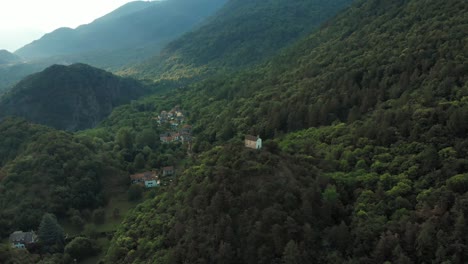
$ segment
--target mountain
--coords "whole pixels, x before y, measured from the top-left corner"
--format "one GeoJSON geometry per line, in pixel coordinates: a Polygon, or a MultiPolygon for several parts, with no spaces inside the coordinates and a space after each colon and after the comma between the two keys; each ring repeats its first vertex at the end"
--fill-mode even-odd
{"type": "Polygon", "coordinates": [[[20,80],[28,75],[44,69],[54,64],[61,64],[84,63],[109,70],[117,70],[126,65],[131,65],[144,60],[150,56],[159,52],[165,44],[193,28],[220,8],[227,0],[169,0],[165,1],[139,1],[131,2],[100,18],[87,25],[83,25],[75,29],[65,28],[60,28],[25,46],[14,53],[24,58],[26,63],[20,62],[2,67],[0,62],[0,93],[9,89],[20,80]]]}
{"type": "MultiPolygon", "coordinates": [[[[465,263],[468,258],[467,252],[466,205],[468,198],[467,126],[465,121],[468,116],[467,42],[466,30],[468,5],[466,1],[408,0],[391,1],[358,0],[350,7],[316,31],[295,43],[264,64],[234,73],[221,73],[177,90],[167,97],[189,112],[197,136],[192,148],[198,155],[181,173],[172,187],[134,209],[116,233],[106,256],[105,263],[302,263],[465,263]],[[242,145],[245,134],[261,135],[266,140],[263,151],[246,150],[242,145]]],[[[142,117],[148,114],[137,102],[129,113],[139,110],[142,117]]]]}
{"type": "Polygon", "coordinates": [[[213,13],[224,4],[225,0],[197,0],[193,1],[183,0],[170,0],[166,1],[142,1],[130,2],[107,15],[96,20],[89,24],[80,26],[76,29],[66,28],[60,28],[25,46],[14,53],[29,60],[53,57],[58,57],[71,62],[82,62],[101,67],[117,67],[140,60],[149,53],[156,53],[166,43],[192,28],[204,19],[213,13]]]}
{"type": "MultiPolygon", "coordinates": [[[[329,125],[336,121],[359,120],[380,107],[395,107],[395,104],[428,107],[434,107],[440,103],[456,106],[458,101],[463,102],[466,77],[462,74],[467,66],[462,62],[467,54],[463,47],[466,38],[457,33],[463,30],[464,17],[454,8],[450,8],[444,5],[440,7],[433,1],[424,9],[421,2],[413,0],[383,4],[376,1],[359,1],[343,14],[337,16],[325,27],[296,43],[265,64],[239,73],[220,75],[194,85],[195,89],[190,89],[187,104],[198,106],[196,120],[205,119],[212,124],[218,123],[204,132],[218,134],[226,119],[240,119],[237,126],[243,130],[248,126],[253,134],[259,133],[272,137],[277,133],[285,133],[316,126],[329,125]],[[214,106],[222,102],[223,112],[211,109],[205,98],[211,98],[214,106]],[[431,16],[448,20],[434,24],[431,16]],[[411,13],[419,6],[424,12],[411,13]],[[442,32],[440,27],[450,27],[450,30],[442,32]],[[425,42],[417,43],[417,38],[425,38],[425,42]],[[215,119],[213,115],[220,115],[224,117],[215,119]],[[447,15],[443,14],[441,10],[446,11],[447,15]],[[448,45],[454,49],[449,51],[448,45]],[[424,32],[425,27],[430,33],[424,32]]],[[[464,8],[464,4],[457,1],[451,1],[456,6],[464,8]]]]}
{"type": "Polygon", "coordinates": [[[6,65],[19,62],[20,61],[21,61],[20,57],[16,56],[16,55],[11,53],[6,50],[0,50],[0,66],[5,65],[6,65]]]}
{"type": "Polygon", "coordinates": [[[142,78],[155,79],[175,79],[188,78],[215,70],[217,71],[228,68],[239,68],[255,64],[273,55],[282,48],[290,44],[299,38],[308,34],[351,3],[351,0],[336,0],[332,1],[318,0],[299,0],[295,1],[275,0],[254,0],[250,1],[236,0],[231,0],[211,18],[204,22],[202,26],[169,43],[162,51],[160,55],[153,58],[142,64],[126,70],[127,74],[134,74],[142,78]]]}
{"type": "Polygon", "coordinates": [[[17,62],[19,63],[7,64],[9,65],[0,66],[0,95],[6,92],[14,86],[19,81],[32,73],[40,71],[47,67],[47,64],[36,64],[17,62]]]}
{"type": "MultiPolygon", "coordinates": [[[[467,42],[466,32],[468,3],[460,0],[356,0],[352,5],[318,27],[268,56],[251,62],[236,64],[227,55],[225,65],[218,70],[202,68],[192,79],[166,94],[146,96],[117,108],[95,128],[77,133],[59,131],[14,118],[5,118],[0,123],[0,234],[3,238],[16,229],[30,230],[38,227],[38,219],[45,211],[57,214],[64,225],[85,226],[73,241],[66,241],[66,248],[39,248],[36,262],[71,263],[75,257],[94,250],[93,242],[102,246],[103,256],[85,262],[122,263],[363,263],[467,263],[468,231],[466,224],[468,205],[468,115],[467,42]],[[116,178],[123,183],[130,198],[140,195],[143,201],[128,211],[116,230],[108,215],[105,224],[98,229],[94,223],[113,192],[105,193],[105,187],[113,191],[116,178]],[[191,127],[194,138],[192,144],[162,143],[157,136],[170,131],[171,124],[159,125],[155,120],[160,113],[175,108],[181,109],[191,127]],[[130,184],[128,175],[176,165],[176,177],[160,177],[167,184],[144,191],[130,184]],[[244,148],[245,135],[259,135],[265,140],[261,150],[244,148]]],[[[148,78],[156,79],[182,76],[180,68],[174,67],[161,76],[160,69],[147,73],[148,78]]],[[[7,245],[0,248],[0,262],[8,263],[14,251],[7,245]]],[[[126,197],[115,203],[108,203],[107,209],[119,212],[126,197]]],[[[194,56],[191,60],[212,63],[217,63],[194,56]]]]}
{"type": "Polygon", "coordinates": [[[115,76],[108,72],[83,64],[75,64],[70,66],[54,65],[39,73],[29,76],[20,82],[0,99],[0,116],[13,115],[23,117],[31,121],[59,129],[72,130],[78,130],[93,127],[109,114],[114,107],[126,103],[147,93],[148,89],[136,81],[115,76]]]}
{"type": "MultiPolygon", "coordinates": [[[[7,118],[0,121],[0,188],[3,192],[0,192],[0,236],[7,237],[14,230],[31,230],[36,229],[44,213],[49,212],[62,217],[68,214],[71,210],[91,210],[104,204],[103,191],[119,173],[118,164],[113,163],[99,155],[97,144],[63,131],[59,131],[40,125],[32,124],[28,121],[15,118],[7,118]],[[101,182],[107,182],[104,186],[101,182]]],[[[5,251],[1,251],[0,258],[3,263],[12,263],[5,259],[5,251]]]]}

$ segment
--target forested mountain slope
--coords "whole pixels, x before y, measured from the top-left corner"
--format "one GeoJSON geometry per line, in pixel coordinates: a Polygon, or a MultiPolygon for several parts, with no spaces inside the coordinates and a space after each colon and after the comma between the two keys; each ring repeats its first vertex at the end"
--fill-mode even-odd
{"type": "Polygon", "coordinates": [[[75,55],[74,62],[82,62],[89,63],[92,56],[98,56],[101,61],[94,60],[96,66],[109,66],[105,63],[116,65],[112,61],[117,55],[121,57],[120,65],[139,59],[124,55],[129,54],[134,56],[143,51],[155,53],[169,41],[192,28],[223,5],[226,0],[168,0],[166,1],[137,1],[126,4],[113,12],[86,25],[81,26],[75,29],[61,28],[44,36],[40,39],[29,44],[14,53],[28,59],[43,58],[64,55],[75,55]],[[81,54],[84,60],[79,60],[81,54]]]}
{"type": "MultiPolygon", "coordinates": [[[[210,142],[223,134],[223,129],[232,129],[224,125],[228,119],[236,131],[258,133],[271,138],[278,132],[287,132],[310,127],[330,124],[335,121],[356,121],[380,106],[386,109],[409,108],[407,115],[422,109],[426,114],[440,108],[446,113],[459,113],[467,95],[467,37],[465,32],[467,2],[454,0],[446,2],[430,1],[403,1],[383,2],[370,0],[358,2],[345,13],[335,18],[334,22],[294,45],[280,55],[263,66],[238,73],[223,75],[195,84],[196,88],[189,89],[186,104],[193,107],[195,120],[199,120],[210,142]]],[[[401,117],[401,113],[397,116],[402,119],[394,122],[400,126],[408,123],[410,119],[401,117]]],[[[232,133],[227,134],[224,139],[232,137],[232,133]]],[[[456,127],[465,127],[460,122],[456,127]]]]}
{"type": "Polygon", "coordinates": [[[84,63],[109,70],[115,71],[121,68],[144,60],[157,53],[169,42],[195,27],[223,6],[226,0],[169,0],[165,1],[137,1],[129,3],[87,25],[83,25],[75,29],[61,28],[52,32],[16,51],[15,54],[25,58],[26,64],[19,61],[12,65],[0,67],[0,93],[8,89],[28,75],[42,70],[54,64],[84,63]]]}
{"type": "Polygon", "coordinates": [[[468,37],[466,33],[468,2],[459,0],[404,0],[396,1],[358,0],[352,7],[312,34],[264,65],[241,73],[223,74],[189,86],[173,94],[173,100],[189,111],[197,134],[194,151],[203,152],[180,177],[172,189],[135,209],[115,235],[105,263],[139,263],[147,261],[166,263],[350,263],[466,263],[468,259],[466,222],[468,194],[467,126],[468,110],[468,37]],[[270,140],[260,152],[243,149],[241,139],[246,134],[258,134],[270,140]]]}
{"type": "Polygon", "coordinates": [[[114,163],[109,156],[98,155],[98,149],[95,143],[83,138],[79,138],[71,134],[34,124],[24,120],[9,118],[0,121],[0,237],[6,237],[15,230],[32,230],[36,229],[43,214],[48,212],[64,218],[71,209],[81,210],[93,209],[104,204],[105,200],[102,181],[107,177],[117,177],[119,173],[119,165],[114,163]]]}
{"type": "Polygon", "coordinates": [[[93,127],[108,115],[114,107],[129,102],[150,91],[136,80],[121,78],[102,70],[83,64],[76,64],[69,66],[54,65],[39,73],[29,76],[15,86],[11,91],[0,98],[0,117],[11,115],[22,117],[34,122],[50,126],[58,129],[73,130],[78,130],[93,127]]]}
{"type": "Polygon", "coordinates": [[[150,79],[180,79],[193,77],[212,71],[218,71],[222,69],[239,68],[257,63],[274,54],[282,48],[290,44],[299,38],[308,34],[351,3],[351,0],[335,0],[331,1],[317,0],[297,0],[293,1],[279,0],[254,0],[250,1],[236,0],[230,0],[215,16],[209,19],[199,28],[186,34],[172,42],[157,56],[146,62],[127,71],[127,73],[150,79]]]}

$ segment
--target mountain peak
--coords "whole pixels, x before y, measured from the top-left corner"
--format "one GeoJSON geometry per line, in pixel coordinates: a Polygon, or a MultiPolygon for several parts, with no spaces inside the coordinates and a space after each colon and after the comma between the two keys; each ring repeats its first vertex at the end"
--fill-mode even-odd
{"type": "Polygon", "coordinates": [[[13,115],[23,117],[34,122],[66,130],[78,130],[93,127],[110,113],[114,107],[139,97],[149,91],[144,86],[135,80],[122,78],[100,69],[81,63],[69,65],[52,65],[41,72],[30,76],[20,82],[0,100],[0,115],[13,115]]]}

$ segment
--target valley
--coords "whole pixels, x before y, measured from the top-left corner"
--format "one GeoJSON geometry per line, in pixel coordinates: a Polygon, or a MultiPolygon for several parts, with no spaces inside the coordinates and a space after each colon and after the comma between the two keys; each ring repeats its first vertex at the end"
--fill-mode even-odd
{"type": "MultiPolygon", "coordinates": [[[[96,21],[96,25],[125,17],[124,24],[139,23],[137,17],[151,6],[166,5],[169,26],[184,12],[194,11],[184,29],[170,31],[172,38],[139,39],[136,32],[126,41],[158,44],[137,54],[134,49],[124,45],[117,47],[121,56],[117,67],[94,64],[89,61],[68,65],[53,65],[23,79],[0,97],[0,239],[0,263],[122,263],[221,263],[225,264],[372,263],[467,263],[468,230],[465,223],[468,213],[468,3],[464,0],[408,0],[388,1],[368,0],[222,1],[194,0],[191,6],[182,0],[168,0],[164,3],[133,2],[96,21]],[[10,234],[17,230],[37,232],[38,240],[18,250],[11,247],[10,234]]],[[[24,48],[19,55],[58,52],[79,42],[68,29],[51,35],[24,48]],[[70,43],[58,48],[51,36],[63,34],[70,43]]],[[[0,53],[0,78],[4,63],[19,60],[14,54],[0,53]]],[[[138,26],[144,36],[154,28],[138,26]]],[[[103,33],[102,43],[113,40],[103,33]]]]}

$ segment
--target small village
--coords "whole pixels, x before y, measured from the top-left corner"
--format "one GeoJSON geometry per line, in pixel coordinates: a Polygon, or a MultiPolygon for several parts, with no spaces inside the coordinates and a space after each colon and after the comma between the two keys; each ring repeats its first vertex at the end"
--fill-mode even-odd
{"type": "MultiPolygon", "coordinates": [[[[192,135],[192,126],[186,123],[186,117],[178,105],[169,111],[161,111],[159,115],[153,118],[161,129],[165,132],[160,135],[160,141],[164,144],[173,143],[177,142],[188,145],[188,150],[190,151],[193,138],[192,135]]],[[[148,189],[171,185],[176,174],[175,165],[172,166],[167,166],[152,170],[129,175],[130,185],[140,186],[141,188],[148,189]]],[[[26,232],[20,231],[16,231],[10,235],[9,240],[11,247],[21,249],[32,248],[38,241],[38,235],[33,231],[26,232]]],[[[262,149],[262,140],[259,136],[245,135],[244,142],[244,147],[255,150],[259,150],[262,149]]]]}
{"type": "Polygon", "coordinates": [[[191,145],[192,139],[192,126],[185,123],[185,114],[181,111],[179,106],[175,106],[172,110],[168,111],[162,111],[158,116],[154,118],[160,127],[166,127],[166,131],[160,135],[160,141],[164,143],[178,142],[185,143],[191,145]]]}
{"type": "MultiPolygon", "coordinates": [[[[184,144],[191,144],[192,140],[192,127],[185,123],[185,117],[179,107],[176,107],[170,111],[162,111],[156,118],[158,125],[162,127],[166,126],[167,131],[159,136],[162,143],[180,142],[184,144]]],[[[129,176],[131,185],[135,185],[147,189],[155,188],[170,185],[176,174],[175,166],[166,166],[164,167],[149,171],[133,174],[129,176]]],[[[16,231],[10,235],[9,240],[10,244],[13,248],[24,249],[33,247],[38,241],[38,235],[33,231],[28,232],[16,231]]],[[[262,140],[259,136],[245,135],[244,142],[244,147],[255,150],[259,150],[262,149],[262,140]]]]}

